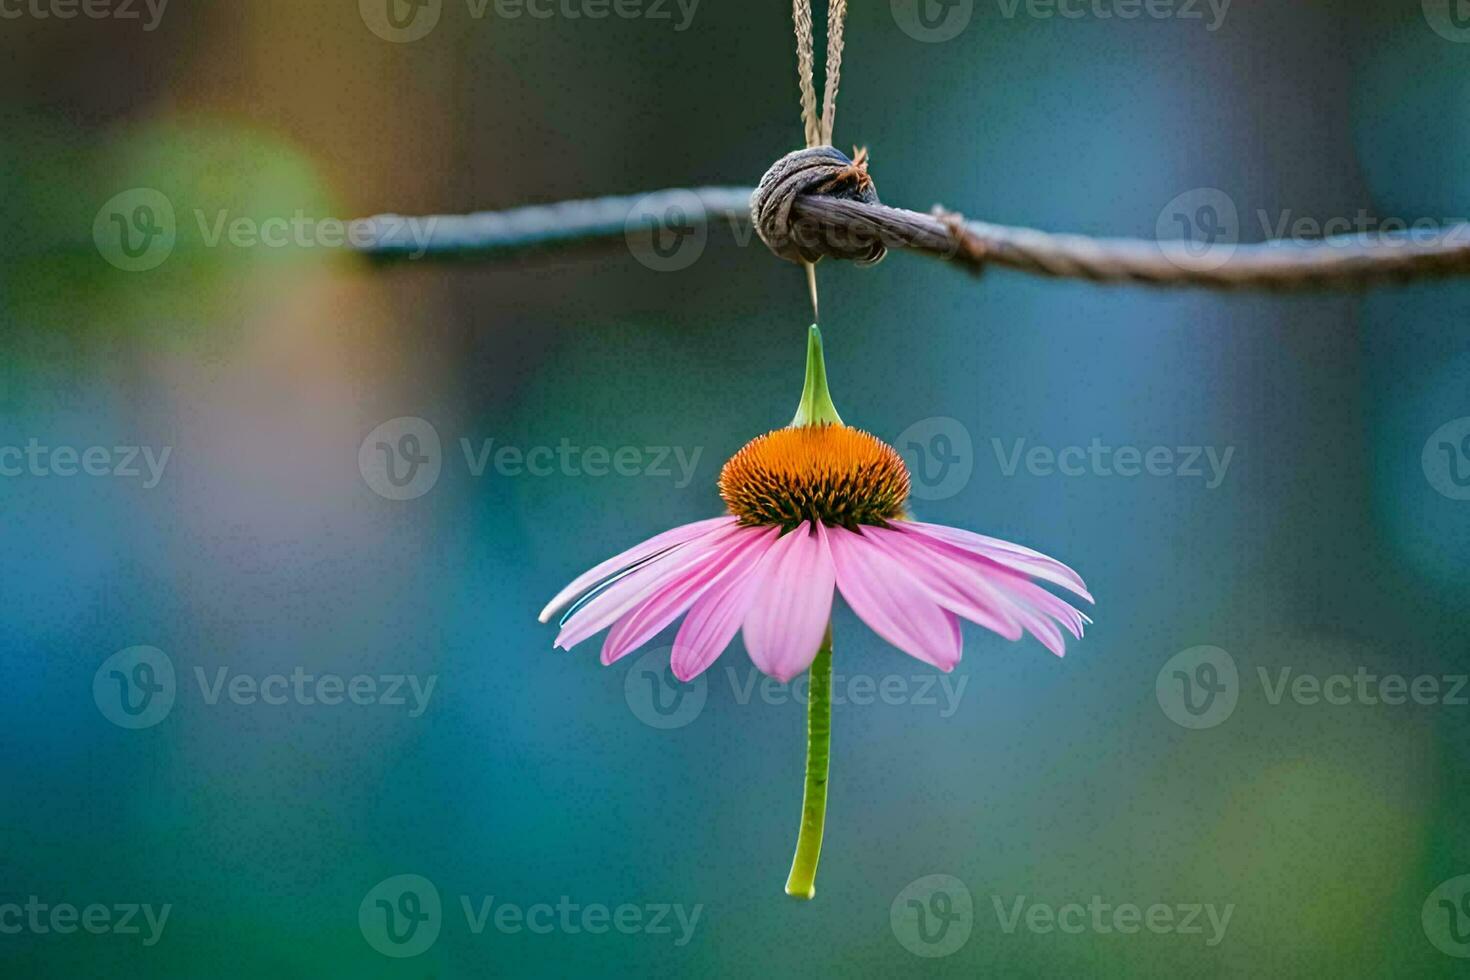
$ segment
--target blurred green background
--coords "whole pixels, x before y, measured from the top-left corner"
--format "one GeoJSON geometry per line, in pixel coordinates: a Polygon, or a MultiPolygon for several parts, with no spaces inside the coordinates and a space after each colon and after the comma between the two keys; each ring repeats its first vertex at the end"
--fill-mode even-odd
{"type": "MultiPolygon", "coordinates": [[[[822,266],[823,322],[834,394],[846,419],[896,442],[920,468],[918,516],[1030,544],[1077,567],[1098,598],[1095,628],[1062,659],[973,630],[947,689],[838,606],[833,772],[827,841],[814,903],[782,896],[799,809],[804,708],[787,690],[759,685],[737,641],[685,702],[660,677],[668,646],[602,669],[593,644],[563,655],[534,613],[573,574],[668,526],[716,514],[718,465],[750,438],[790,418],[810,314],[800,272],[721,224],[680,270],[652,269],[634,241],[490,263],[363,263],[307,238],[279,248],[213,229],[372,215],[444,213],[701,184],[749,184],[800,139],[789,9],[781,3],[644,4],[594,19],[595,0],[535,8],[432,3],[283,2],[83,8],[32,0],[0,8],[0,445],[0,713],[0,971],[9,976],[1039,976],[1461,976],[1470,947],[1467,715],[1445,680],[1431,703],[1322,703],[1273,692],[1281,674],[1457,677],[1467,671],[1470,284],[1452,283],[1292,297],[1103,288],[992,271],[980,278],[902,254],[873,269],[822,266]],[[1225,934],[1003,927],[1021,903],[1232,907],[1225,934]],[[209,693],[217,677],[433,677],[426,705],[284,703],[209,693]],[[1179,452],[1167,476],[1008,465],[1018,441],[1056,451],[1103,444],[1231,452],[1220,480],[1190,476],[1179,452]],[[40,930],[3,907],[169,905],[162,934],[40,930]],[[496,928],[492,909],[558,903],[644,910],[635,929],[496,928]],[[403,449],[404,418],[424,419],[440,447],[408,500],[374,468],[378,440],[403,449]],[[422,876],[420,951],[387,939],[378,898],[403,915],[404,874],[422,876]],[[116,678],[158,682],[170,667],[176,680],[149,718],[120,713],[116,678]],[[140,477],[68,475],[56,448],[102,448],[112,474],[135,446],[140,477]],[[538,474],[504,459],[475,471],[484,445],[584,451],[538,474]],[[175,240],[108,237],[114,214],[141,237],[163,198],[175,240]],[[662,905],[701,909],[689,934],[646,928],[662,905]],[[1190,713],[1180,677],[1216,682],[1219,708],[1190,713]],[[636,450],[619,473],[587,450],[636,450]]],[[[1206,3],[1123,19],[1128,0],[1050,7],[898,0],[852,7],[836,143],[868,145],[884,201],[1042,228],[1147,237],[1227,200],[1243,242],[1297,217],[1449,220],[1470,216],[1470,28],[1456,4],[1237,0],[1218,19],[1206,3]]]]}

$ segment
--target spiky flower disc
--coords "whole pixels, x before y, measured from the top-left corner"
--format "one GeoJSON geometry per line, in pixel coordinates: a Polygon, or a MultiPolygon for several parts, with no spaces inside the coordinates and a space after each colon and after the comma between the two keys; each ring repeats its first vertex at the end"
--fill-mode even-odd
{"type": "Polygon", "coordinates": [[[719,492],[732,513],[744,524],[792,528],[806,520],[854,529],[860,525],[881,525],[904,516],[911,480],[901,456],[890,446],[866,432],[837,423],[777,429],[750,442],[725,464],[719,479],[719,492]]]}

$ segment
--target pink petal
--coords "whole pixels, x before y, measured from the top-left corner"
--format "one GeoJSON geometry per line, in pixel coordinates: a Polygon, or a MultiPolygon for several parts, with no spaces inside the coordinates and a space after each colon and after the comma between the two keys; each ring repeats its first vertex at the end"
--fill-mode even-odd
{"type": "Polygon", "coordinates": [[[838,527],[828,530],[827,539],[835,568],[837,586],[855,613],[878,635],[907,653],[946,672],[951,671],[961,657],[962,641],[958,621],[954,614],[944,609],[896,562],[864,534],[838,527]]]}
{"type": "Polygon", "coordinates": [[[604,579],[661,552],[677,547],[736,521],[734,516],[725,516],[688,524],[665,531],[599,564],[575,579],[552,599],[539,615],[539,621],[544,622],[573,599],[604,579]]]}
{"type": "Polygon", "coordinates": [[[785,684],[811,666],[830,621],[835,575],[824,529],[813,533],[811,522],[804,522],[772,544],[754,574],[757,581],[755,596],[743,623],[743,635],[750,658],[760,670],[785,684]]]}
{"type": "Polygon", "coordinates": [[[761,558],[776,539],[773,534],[765,538],[763,545],[754,551],[742,565],[702,595],[691,608],[675,638],[671,658],[671,667],[677,679],[687,682],[704,672],[727,647],[740,627],[756,595],[760,581],[755,572],[761,558]]]}
{"type": "Polygon", "coordinates": [[[630,613],[615,623],[607,636],[602,653],[602,662],[608,666],[637,649],[661,631],[686,610],[710,588],[754,565],[764,553],[765,547],[776,535],[776,528],[752,529],[747,533],[735,534],[705,561],[697,563],[662,584],[653,594],[630,613]]]}
{"type": "Polygon", "coordinates": [[[983,557],[1011,570],[1066,588],[1090,602],[1094,601],[1080,576],[1061,562],[1028,548],[998,539],[984,536],[962,529],[920,522],[906,521],[898,523],[900,527],[950,544],[961,549],[983,557]]]}
{"type": "Polygon", "coordinates": [[[1017,640],[1024,634],[1023,626],[1011,609],[1012,602],[987,580],[985,570],[962,562],[917,534],[907,534],[900,531],[869,527],[863,533],[891,556],[941,606],[1010,640],[1017,640]]]}
{"type": "Polygon", "coordinates": [[[569,649],[622,617],[677,575],[708,560],[712,554],[722,550],[731,537],[754,530],[736,525],[728,525],[663,554],[619,579],[572,614],[563,625],[553,646],[569,649]]]}
{"type": "Polygon", "coordinates": [[[1084,623],[1090,622],[1081,612],[1029,579],[1023,572],[1004,566],[984,556],[932,535],[913,530],[908,523],[898,523],[899,536],[910,540],[910,549],[923,549],[947,568],[952,582],[962,591],[972,591],[990,596],[1016,621],[1059,657],[1065,655],[1065,640],[1053,620],[1061,622],[1074,636],[1081,638],[1084,623]]]}

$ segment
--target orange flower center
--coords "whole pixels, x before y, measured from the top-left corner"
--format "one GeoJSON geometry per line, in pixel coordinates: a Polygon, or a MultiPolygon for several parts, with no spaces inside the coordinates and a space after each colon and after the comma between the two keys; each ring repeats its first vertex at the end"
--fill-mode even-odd
{"type": "Polygon", "coordinates": [[[890,446],[868,433],[838,423],[779,429],[752,440],[724,465],[719,478],[719,490],[730,511],[745,524],[793,527],[806,519],[851,528],[861,524],[881,525],[904,516],[904,507],[910,491],[910,477],[901,456],[890,446]]]}

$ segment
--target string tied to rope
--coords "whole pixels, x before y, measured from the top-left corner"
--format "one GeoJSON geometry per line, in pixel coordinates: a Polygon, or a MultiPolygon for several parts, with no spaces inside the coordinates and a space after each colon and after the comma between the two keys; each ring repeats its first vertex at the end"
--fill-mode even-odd
{"type": "Polygon", "coordinates": [[[880,204],[876,189],[868,170],[867,149],[858,149],[852,158],[828,144],[794,151],[780,158],[766,172],[751,197],[751,219],[759,237],[774,254],[788,261],[814,263],[824,257],[852,260],[863,266],[880,262],[888,250],[880,237],[866,229],[842,227],[802,218],[796,214],[797,199],[802,196],[852,201],[870,205],[880,204]]]}

